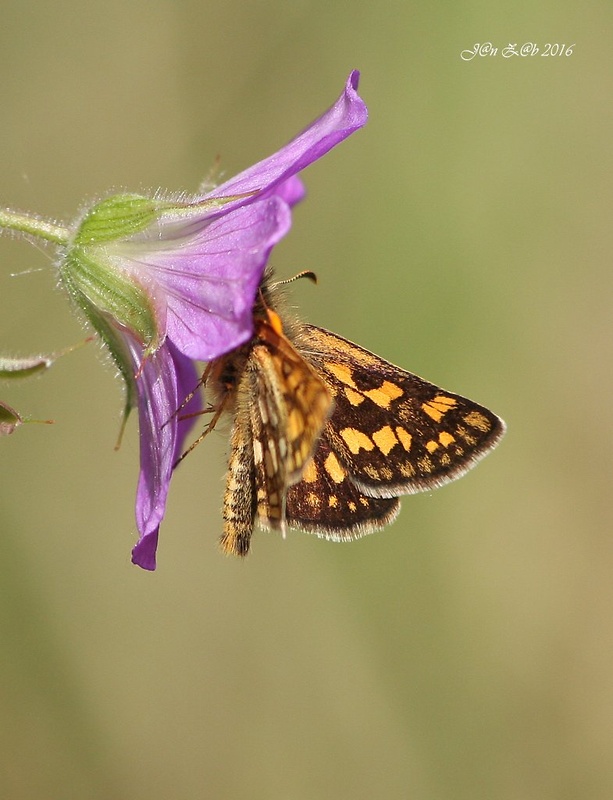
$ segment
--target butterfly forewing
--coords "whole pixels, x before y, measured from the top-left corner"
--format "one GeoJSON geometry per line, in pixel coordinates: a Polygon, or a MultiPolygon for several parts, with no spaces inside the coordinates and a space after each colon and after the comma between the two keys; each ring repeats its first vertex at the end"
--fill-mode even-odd
{"type": "Polygon", "coordinates": [[[351,479],[366,496],[391,497],[433,488],[461,476],[497,444],[504,432],[504,423],[489,410],[459,395],[447,391],[397,367],[335,334],[306,324],[301,332],[299,349],[328,384],[335,398],[335,411],[326,428],[326,435],[331,447],[351,479]]]}
{"type": "Polygon", "coordinates": [[[253,447],[256,476],[258,517],[263,524],[275,528],[283,528],[285,519],[284,506],[288,488],[300,479],[305,465],[315,450],[320,435],[333,406],[333,400],[325,383],[296,351],[283,334],[266,325],[260,327],[258,333],[261,343],[253,348],[251,359],[253,372],[256,377],[256,388],[250,404],[253,447]]]}

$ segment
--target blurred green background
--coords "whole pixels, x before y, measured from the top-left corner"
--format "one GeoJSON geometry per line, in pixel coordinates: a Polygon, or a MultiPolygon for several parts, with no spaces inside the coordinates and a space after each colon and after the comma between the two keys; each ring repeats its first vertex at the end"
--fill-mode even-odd
{"type": "MultiPolygon", "coordinates": [[[[371,110],[368,126],[303,174],[310,196],[295,213],[293,231],[272,255],[280,276],[316,269],[320,284],[297,283],[291,297],[305,319],[336,331],[413,371],[489,406],[506,419],[510,431],[499,449],[466,478],[440,491],[406,499],[399,520],[383,533],[343,546],[293,532],[286,541],[259,531],[246,563],[225,559],[216,551],[228,438],[218,431],[188,459],[173,483],[155,574],[129,565],[139,447],[136,420],[132,420],[119,453],[114,450],[122,404],[121,385],[94,345],[61,359],[45,377],[1,388],[4,400],[35,417],[56,419],[55,426],[26,426],[0,444],[0,796],[19,800],[205,798],[288,800],[382,798],[536,800],[613,797],[613,615],[611,258],[612,6],[604,2],[483,3],[223,2],[2,2],[0,23],[0,203],[68,221],[85,201],[117,188],[194,190],[219,156],[227,177],[274,151],[335,101],[351,68],[362,69],[361,93],[371,110]],[[500,49],[509,43],[576,43],[572,57],[460,59],[460,51],[489,40],[500,49]]],[[[18,354],[53,351],[80,340],[85,333],[54,284],[53,253],[5,235],[0,241],[0,350],[18,354]]]]}

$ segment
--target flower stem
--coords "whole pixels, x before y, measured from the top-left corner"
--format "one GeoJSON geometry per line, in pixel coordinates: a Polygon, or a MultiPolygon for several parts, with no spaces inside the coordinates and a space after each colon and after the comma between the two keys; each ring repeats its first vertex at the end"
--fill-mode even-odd
{"type": "Polygon", "coordinates": [[[68,230],[62,226],[38,218],[27,214],[15,212],[8,209],[0,209],[0,228],[12,230],[35,236],[60,245],[67,244],[70,234],[68,230]]]}

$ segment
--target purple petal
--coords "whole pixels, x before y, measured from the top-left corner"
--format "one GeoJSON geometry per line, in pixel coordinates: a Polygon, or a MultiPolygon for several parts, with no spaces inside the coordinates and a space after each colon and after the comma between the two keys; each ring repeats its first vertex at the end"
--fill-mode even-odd
{"type": "MultiPolygon", "coordinates": [[[[357,93],[360,72],[354,70],[348,77],[344,91],[333,106],[295,138],[271,156],[250,167],[216,188],[208,197],[219,197],[254,192],[258,192],[258,199],[264,193],[268,193],[312,163],[365,124],[367,120],[367,108],[357,93]]],[[[222,209],[226,212],[239,205],[252,201],[248,198],[229,204],[222,209]]]]}
{"type": "Polygon", "coordinates": [[[276,186],[274,194],[282,199],[291,207],[292,207],[302,200],[306,196],[306,191],[303,183],[299,177],[296,176],[292,176],[276,186]]]}
{"type": "MultiPolygon", "coordinates": [[[[271,248],[289,231],[291,223],[289,207],[280,197],[273,196],[189,228],[185,225],[180,229],[182,235],[169,238],[167,231],[162,239],[132,259],[131,268],[136,276],[146,274],[152,288],[165,302],[158,303],[160,320],[164,320],[166,335],[182,353],[198,360],[208,361],[236,348],[250,338],[253,330],[252,307],[271,248]]],[[[296,192],[297,186],[288,187],[288,194],[296,192]]]]}
{"type": "MultiPolygon", "coordinates": [[[[132,552],[132,562],[145,569],[154,570],[156,565],[156,554],[159,526],[164,515],[168,491],[173,465],[182,449],[186,434],[194,422],[193,418],[179,421],[176,411],[187,395],[197,386],[198,378],[193,363],[174,348],[169,341],[141,365],[142,348],[131,336],[127,338],[134,361],[140,372],[137,382],[138,394],[140,444],[140,459],[141,467],[136,498],[136,517],[139,534],[139,540],[132,552]]],[[[189,414],[201,409],[200,394],[196,394],[181,414],[189,414]]]]}
{"type": "Polygon", "coordinates": [[[366,123],[367,110],[357,91],[359,72],[350,73],[344,92],[332,107],[281,150],[218,187],[210,194],[182,208],[180,215],[171,211],[158,221],[158,226],[132,242],[135,249],[122,252],[123,267],[148,286],[154,296],[158,326],[183,354],[207,362],[234,349],[249,339],[253,330],[252,310],[255,297],[271,249],[287,232],[291,224],[290,208],[304,196],[305,190],[296,174],[366,123]],[[240,197],[220,205],[207,201],[234,195],[240,197]]]}
{"type": "Polygon", "coordinates": [[[177,387],[177,395],[180,406],[189,395],[193,395],[178,415],[177,432],[173,461],[173,465],[184,451],[186,439],[195,423],[195,415],[202,410],[203,406],[201,392],[193,393],[200,380],[200,375],[196,370],[194,363],[190,358],[186,358],[175,348],[173,344],[169,343],[169,348],[171,352],[176,371],[177,387]]]}

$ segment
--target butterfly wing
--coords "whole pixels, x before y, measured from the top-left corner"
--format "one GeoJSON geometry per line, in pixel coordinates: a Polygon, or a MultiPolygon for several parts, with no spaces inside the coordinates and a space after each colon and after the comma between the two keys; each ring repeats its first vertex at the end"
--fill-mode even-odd
{"type": "Polygon", "coordinates": [[[489,410],[457,394],[452,393],[397,367],[335,334],[315,326],[303,325],[297,345],[299,351],[326,383],[334,397],[335,409],[325,429],[326,441],[353,482],[365,496],[386,498],[432,489],[463,475],[497,445],[505,430],[504,422],[489,410]]]}
{"type": "Polygon", "coordinates": [[[300,481],[288,489],[286,501],[286,518],[289,525],[325,538],[338,541],[350,540],[381,529],[394,520],[399,512],[400,502],[395,498],[377,498],[365,496],[351,480],[339,462],[331,446],[326,429],[322,435],[312,459],[307,463],[300,481]]]}
{"type": "Polygon", "coordinates": [[[279,328],[260,320],[257,338],[251,349],[237,389],[235,418],[224,508],[223,549],[241,556],[247,554],[255,515],[264,526],[284,530],[285,522],[317,535],[340,541],[356,538],[391,523],[399,513],[400,495],[431,489],[461,476],[498,443],[505,430],[504,422],[488,409],[405,371],[333,333],[311,325],[296,326],[291,343],[279,328]]]}
{"type": "Polygon", "coordinates": [[[333,406],[333,400],[325,383],[299,354],[284,335],[268,327],[260,333],[261,344],[254,346],[249,367],[255,377],[254,399],[251,403],[251,423],[256,481],[257,507],[259,520],[263,525],[277,529],[284,529],[286,493],[289,487],[300,480],[305,465],[312,455],[333,406]]]}

